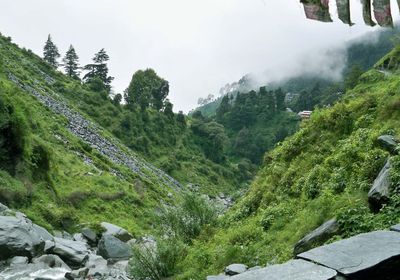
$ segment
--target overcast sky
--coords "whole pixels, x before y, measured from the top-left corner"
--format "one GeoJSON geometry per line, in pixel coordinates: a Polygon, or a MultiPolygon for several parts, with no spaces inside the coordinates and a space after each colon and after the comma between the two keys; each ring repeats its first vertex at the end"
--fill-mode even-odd
{"type": "MultiPolygon", "coordinates": [[[[82,64],[88,63],[95,52],[102,48],[106,49],[110,56],[109,69],[115,78],[113,85],[115,92],[122,92],[128,85],[132,75],[137,69],[154,68],[161,77],[170,81],[170,99],[175,104],[174,111],[182,110],[186,112],[196,106],[197,99],[210,93],[217,94],[220,88],[227,83],[239,80],[246,73],[289,73],[292,68],[306,67],[308,59],[303,59],[308,55],[317,57],[320,50],[342,45],[345,42],[373,29],[363,25],[361,18],[361,7],[358,0],[351,0],[354,7],[352,16],[356,25],[350,28],[338,21],[332,0],[331,3],[334,22],[329,24],[306,20],[302,7],[297,0],[33,0],[2,0],[0,12],[0,30],[3,34],[13,37],[14,42],[41,55],[43,46],[48,34],[51,33],[55,42],[63,54],[70,43],[74,45],[81,59],[82,64]]],[[[393,0],[392,7],[394,16],[398,17],[398,9],[393,0]]]]}

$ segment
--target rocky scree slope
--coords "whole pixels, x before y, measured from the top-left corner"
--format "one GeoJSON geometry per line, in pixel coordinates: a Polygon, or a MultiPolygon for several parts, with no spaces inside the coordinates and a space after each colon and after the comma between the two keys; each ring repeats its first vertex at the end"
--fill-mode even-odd
{"type": "MultiPolygon", "coordinates": [[[[179,182],[161,170],[136,156],[132,152],[128,152],[128,148],[121,149],[122,144],[116,139],[108,139],[102,135],[102,131],[100,128],[77,112],[75,112],[62,100],[61,96],[53,92],[50,94],[56,97],[54,98],[47,92],[38,90],[28,85],[26,85],[10,72],[8,76],[10,80],[22,89],[36,97],[41,103],[49,108],[54,112],[62,115],[68,119],[68,128],[73,134],[81,139],[97,150],[102,154],[110,158],[113,162],[127,166],[131,171],[146,179],[150,179],[149,176],[154,176],[157,181],[168,187],[176,190],[182,187],[179,182]]],[[[53,80],[52,78],[46,75],[45,80],[51,84],[53,80]]]]}

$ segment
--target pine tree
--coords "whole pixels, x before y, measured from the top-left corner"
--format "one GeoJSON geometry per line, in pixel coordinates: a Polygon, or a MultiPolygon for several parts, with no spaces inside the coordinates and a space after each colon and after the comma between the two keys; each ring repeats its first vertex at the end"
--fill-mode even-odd
{"type": "Polygon", "coordinates": [[[101,80],[108,91],[110,91],[111,87],[111,83],[114,78],[115,77],[108,76],[108,67],[106,62],[110,59],[108,55],[104,49],[102,49],[97,53],[96,53],[93,59],[93,63],[85,66],[84,69],[88,71],[88,73],[82,78],[88,83],[89,83],[96,79],[96,78],[101,80]]]}
{"type": "Polygon", "coordinates": [[[63,59],[64,64],[64,68],[68,76],[73,77],[71,78],[79,79],[79,70],[78,72],[79,66],[79,62],[78,64],[79,58],[73,46],[71,44],[69,48],[69,49],[66,53],[65,57],[63,59]]]}
{"type": "Polygon", "coordinates": [[[43,55],[44,55],[44,60],[49,63],[49,64],[55,68],[59,67],[58,66],[58,64],[57,60],[60,56],[57,46],[52,42],[51,36],[49,33],[46,43],[45,43],[43,55]]]}

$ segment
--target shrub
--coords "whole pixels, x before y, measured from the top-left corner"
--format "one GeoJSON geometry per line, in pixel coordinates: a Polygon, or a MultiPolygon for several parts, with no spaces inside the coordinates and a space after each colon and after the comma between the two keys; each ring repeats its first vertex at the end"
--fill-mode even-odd
{"type": "Polygon", "coordinates": [[[133,248],[133,256],[130,262],[130,273],[133,279],[142,280],[160,280],[175,275],[177,272],[177,264],[181,257],[186,254],[185,251],[185,245],[180,241],[176,239],[160,239],[155,246],[149,245],[138,245],[133,248]]]}
{"type": "Polygon", "coordinates": [[[181,238],[185,243],[190,243],[192,239],[198,236],[205,225],[215,224],[217,217],[217,213],[216,208],[211,205],[207,200],[194,194],[184,194],[183,201],[178,207],[164,207],[161,211],[161,213],[158,218],[162,229],[170,236],[176,238],[181,238]]]}

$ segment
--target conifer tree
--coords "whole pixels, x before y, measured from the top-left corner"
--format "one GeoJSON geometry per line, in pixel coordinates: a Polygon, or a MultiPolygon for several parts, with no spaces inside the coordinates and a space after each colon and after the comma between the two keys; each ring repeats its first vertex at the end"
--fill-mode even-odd
{"type": "Polygon", "coordinates": [[[66,53],[65,57],[63,59],[64,64],[64,68],[68,76],[73,77],[71,78],[79,79],[79,70],[78,72],[79,66],[79,58],[73,46],[71,44],[69,48],[69,49],[66,53]]]}
{"type": "Polygon", "coordinates": [[[89,83],[95,79],[100,79],[103,83],[107,90],[110,91],[111,87],[111,83],[114,78],[115,77],[108,76],[108,72],[109,70],[107,64],[108,59],[109,61],[109,57],[108,55],[104,49],[102,49],[97,53],[96,53],[93,59],[93,63],[85,66],[84,69],[88,71],[88,73],[82,78],[88,83],[89,83]]]}
{"type": "Polygon", "coordinates": [[[59,67],[58,66],[58,64],[57,60],[60,56],[57,46],[52,42],[51,36],[49,33],[46,43],[45,43],[43,55],[44,55],[44,60],[49,63],[49,64],[55,68],[59,67]]]}

